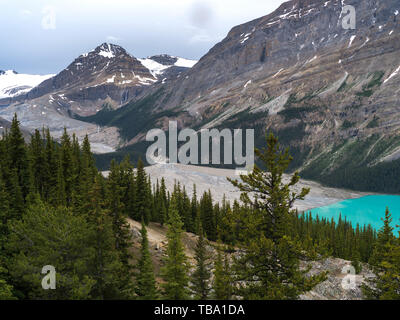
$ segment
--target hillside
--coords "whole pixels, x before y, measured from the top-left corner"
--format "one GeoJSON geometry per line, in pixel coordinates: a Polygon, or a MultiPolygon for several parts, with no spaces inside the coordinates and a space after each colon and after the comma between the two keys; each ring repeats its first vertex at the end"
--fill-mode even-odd
{"type": "MultiPolygon", "coordinates": [[[[321,283],[311,291],[301,296],[301,300],[362,300],[361,285],[366,277],[374,277],[366,263],[361,274],[355,276],[355,286],[352,290],[347,290],[342,287],[342,281],[346,275],[342,271],[344,267],[351,265],[351,261],[347,261],[339,258],[325,258],[318,261],[311,262],[312,268],[309,274],[318,274],[322,272],[328,272],[327,280],[321,283]]],[[[166,235],[167,227],[162,227],[157,223],[150,223],[147,229],[151,255],[156,275],[159,275],[160,269],[163,264],[167,242],[166,235]]],[[[194,234],[185,232],[182,239],[185,247],[185,253],[189,258],[192,266],[194,264],[194,251],[198,237],[194,234]]],[[[141,235],[140,237],[141,224],[133,220],[129,219],[129,223],[133,242],[132,251],[137,255],[140,251],[140,247],[141,235]]],[[[211,242],[209,247],[208,245],[208,250],[214,255],[216,254],[215,243],[211,242]]],[[[304,267],[310,263],[303,262],[304,267]]],[[[156,280],[161,281],[158,276],[156,280]]]]}

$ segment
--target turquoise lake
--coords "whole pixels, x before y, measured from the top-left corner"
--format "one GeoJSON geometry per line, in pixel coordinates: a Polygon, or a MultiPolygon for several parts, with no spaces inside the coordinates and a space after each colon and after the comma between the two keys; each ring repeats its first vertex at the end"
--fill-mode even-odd
{"type": "MultiPolygon", "coordinates": [[[[371,224],[372,227],[378,230],[383,226],[383,222],[381,220],[384,216],[386,207],[389,207],[389,210],[392,215],[392,226],[400,225],[400,196],[386,195],[376,195],[372,196],[367,196],[356,199],[349,199],[330,205],[310,210],[313,217],[319,216],[330,219],[333,217],[336,222],[338,221],[340,213],[342,215],[342,219],[346,218],[355,228],[357,223],[361,226],[371,224]]],[[[395,229],[395,234],[397,237],[399,229],[395,229]]]]}

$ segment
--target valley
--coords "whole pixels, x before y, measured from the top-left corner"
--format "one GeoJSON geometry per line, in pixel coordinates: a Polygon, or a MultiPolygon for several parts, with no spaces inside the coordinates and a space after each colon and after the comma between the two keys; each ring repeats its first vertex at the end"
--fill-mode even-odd
{"type": "MultiPolygon", "coordinates": [[[[237,22],[222,37],[218,28],[204,27],[213,14],[206,8],[188,15],[180,29],[165,25],[169,37],[154,37],[157,18],[148,10],[151,28],[137,28],[136,3],[125,1],[123,6],[114,1],[108,8],[103,2],[89,8],[107,7],[107,15],[82,22],[82,31],[93,28],[97,45],[93,50],[74,51],[55,75],[20,74],[1,66],[0,77],[0,299],[43,300],[322,300],[400,299],[400,238],[398,232],[400,202],[400,0],[290,0],[279,5],[274,11],[260,12],[257,18],[237,22]],[[198,60],[181,57],[179,52],[193,54],[198,41],[208,48],[198,60]],[[110,9],[129,10],[132,15],[126,20],[110,9]],[[346,26],[344,19],[349,9],[353,26],[346,26]],[[141,58],[133,52],[152,54],[141,58]],[[133,34],[139,37],[133,42],[128,40],[133,34]],[[50,268],[58,274],[53,280],[50,268]]],[[[41,30],[50,38],[66,26],[59,27],[42,21],[41,30]]],[[[82,38],[65,38],[65,46],[80,46],[82,38]]],[[[163,15],[180,13],[171,1],[163,15]]],[[[32,12],[20,11],[20,17],[27,25],[32,12]]]]}

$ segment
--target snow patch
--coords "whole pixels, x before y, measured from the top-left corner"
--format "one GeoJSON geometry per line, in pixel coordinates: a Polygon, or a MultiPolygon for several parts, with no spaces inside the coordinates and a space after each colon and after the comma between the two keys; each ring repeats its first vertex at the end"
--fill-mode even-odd
{"type": "Polygon", "coordinates": [[[192,60],[179,57],[173,57],[171,58],[175,58],[178,60],[173,64],[175,65],[164,65],[157,62],[156,61],[149,58],[142,59],[138,59],[144,67],[148,69],[152,75],[156,78],[160,75],[164,73],[165,71],[173,66],[180,67],[191,68],[199,61],[195,60],[192,60]]]}
{"type": "Polygon", "coordinates": [[[271,78],[274,78],[280,74],[284,69],[282,68],[271,78]]]}
{"type": "Polygon", "coordinates": [[[400,71],[400,66],[384,81],[384,84],[394,77],[398,75],[400,71]]]}
{"type": "Polygon", "coordinates": [[[169,68],[171,66],[165,66],[151,59],[147,58],[145,59],[138,59],[144,67],[146,67],[150,72],[153,76],[157,78],[158,75],[162,74],[165,70],[169,68]]]}
{"type": "Polygon", "coordinates": [[[246,87],[252,83],[252,80],[250,80],[247,82],[246,83],[244,86],[244,88],[248,88],[246,87]]]}
{"type": "Polygon", "coordinates": [[[195,60],[192,60],[179,57],[176,58],[178,59],[177,61],[174,65],[174,66],[181,67],[191,68],[199,61],[195,60]]]}
{"type": "Polygon", "coordinates": [[[116,76],[114,74],[111,78],[107,79],[107,81],[105,82],[110,83],[114,83],[115,79],[116,76]]]}
{"type": "Polygon", "coordinates": [[[11,70],[7,70],[4,74],[0,75],[0,98],[7,98],[12,97],[29,92],[33,87],[35,87],[44,81],[54,76],[54,74],[48,75],[41,75],[19,74],[11,70]]]}
{"type": "Polygon", "coordinates": [[[351,36],[349,43],[348,48],[350,48],[356,37],[356,35],[352,35],[354,36],[351,36]]]}
{"type": "Polygon", "coordinates": [[[107,48],[104,49],[99,52],[99,55],[110,59],[115,57],[114,51],[113,53],[111,46],[109,45],[111,44],[107,44],[107,48]]]}

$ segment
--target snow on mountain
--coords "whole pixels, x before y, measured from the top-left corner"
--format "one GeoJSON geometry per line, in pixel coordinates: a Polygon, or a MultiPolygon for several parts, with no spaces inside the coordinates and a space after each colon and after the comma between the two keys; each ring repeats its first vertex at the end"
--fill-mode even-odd
{"type": "Polygon", "coordinates": [[[177,61],[175,64],[175,66],[180,67],[192,68],[198,61],[196,60],[185,59],[183,58],[177,57],[178,60],[177,61]]]}
{"type": "Polygon", "coordinates": [[[164,65],[157,62],[149,58],[145,58],[147,59],[138,59],[142,64],[142,65],[148,69],[153,76],[157,78],[157,76],[161,75],[165,70],[171,67],[170,65],[164,65]]]}
{"type": "Polygon", "coordinates": [[[153,76],[157,78],[161,75],[168,69],[172,67],[189,68],[193,67],[197,62],[196,60],[191,60],[179,57],[170,56],[165,54],[163,55],[159,55],[146,58],[142,59],[138,59],[142,64],[144,66],[150,71],[153,76]]]}
{"type": "Polygon", "coordinates": [[[42,82],[54,76],[53,74],[47,75],[40,75],[20,74],[12,70],[6,71],[0,71],[0,98],[7,98],[12,97],[29,92],[32,88],[37,86],[42,82]]]}

